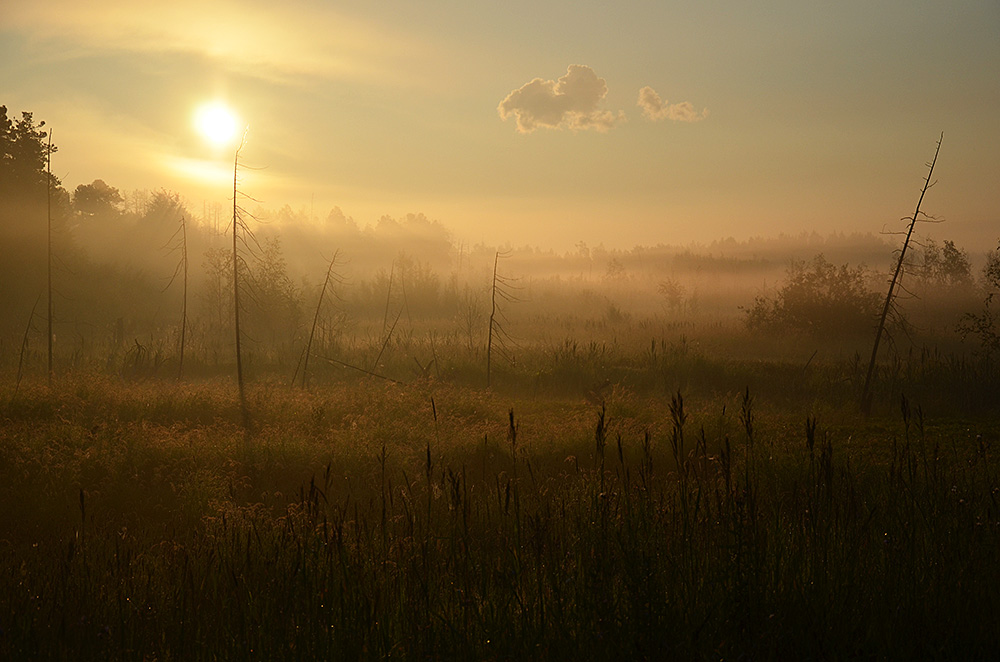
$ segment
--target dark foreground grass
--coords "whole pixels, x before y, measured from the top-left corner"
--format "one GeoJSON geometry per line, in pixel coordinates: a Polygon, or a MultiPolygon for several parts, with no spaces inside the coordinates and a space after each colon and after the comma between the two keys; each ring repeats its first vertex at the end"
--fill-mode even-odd
{"type": "Polygon", "coordinates": [[[606,410],[566,400],[525,401],[432,383],[406,387],[366,381],[308,392],[260,386],[251,396],[254,430],[245,435],[229,384],[129,385],[93,377],[46,388],[25,386],[0,412],[0,659],[198,660],[203,659],[990,659],[1000,645],[1000,521],[996,422],[934,424],[905,399],[892,420],[851,421],[849,413],[829,422],[756,406],[751,392],[700,404],[611,390],[606,410]]]}

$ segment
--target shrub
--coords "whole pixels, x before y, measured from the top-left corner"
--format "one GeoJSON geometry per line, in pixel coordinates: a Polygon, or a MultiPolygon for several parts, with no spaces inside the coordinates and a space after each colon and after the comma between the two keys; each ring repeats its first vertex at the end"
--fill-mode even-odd
{"type": "Polygon", "coordinates": [[[773,298],[758,296],[751,307],[745,310],[745,323],[751,330],[784,329],[818,334],[866,332],[878,313],[879,295],[869,289],[870,271],[863,266],[853,268],[846,264],[839,266],[833,265],[820,253],[811,262],[797,261],[788,268],[786,282],[773,298]]]}

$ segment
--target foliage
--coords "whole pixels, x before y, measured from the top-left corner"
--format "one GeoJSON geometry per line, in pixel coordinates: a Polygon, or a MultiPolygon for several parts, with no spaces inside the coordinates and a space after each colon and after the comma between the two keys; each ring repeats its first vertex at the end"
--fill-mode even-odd
{"type": "Polygon", "coordinates": [[[983,279],[986,286],[991,292],[1000,293],[1000,246],[991,252],[988,257],[987,262],[983,270],[983,279]]]}
{"type": "Polygon", "coordinates": [[[685,288],[676,278],[668,278],[659,282],[657,290],[662,299],[665,309],[673,313],[679,312],[683,309],[684,302],[685,288]]]}
{"type": "Polygon", "coordinates": [[[291,342],[301,328],[303,321],[299,290],[289,277],[279,238],[264,238],[256,258],[249,263],[249,286],[247,290],[254,305],[254,314],[248,318],[248,334],[273,347],[279,344],[291,342]]]}
{"type": "Polygon", "coordinates": [[[971,286],[973,282],[970,260],[966,251],[957,247],[953,241],[945,240],[942,248],[934,240],[929,240],[924,243],[920,261],[917,266],[917,276],[923,283],[951,288],[971,286]]]}
{"type": "MultiPolygon", "coordinates": [[[[25,325],[40,295],[47,291],[47,257],[50,247],[53,258],[53,287],[58,294],[66,294],[62,279],[76,258],[68,221],[71,215],[68,193],[60,186],[60,179],[48,173],[48,160],[58,147],[49,144],[50,133],[42,128],[46,123],[35,121],[31,112],[22,112],[19,119],[8,116],[7,106],[0,106],[0,337],[14,333],[23,334],[25,325]]],[[[57,319],[61,310],[57,303],[52,318],[57,319]]]]}
{"type": "MultiPolygon", "coordinates": [[[[0,201],[41,195],[43,201],[49,177],[46,166],[49,154],[57,152],[57,147],[53,145],[50,149],[46,141],[49,132],[41,130],[45,122],[35,123],[32,112],[22,112],[20,119],[15,120],[9,117],[6,106],[0,106],[0,201]]],[[[59,179],[52,175],[51,182],[53,189],[60,185],[59,179]]]]}
{"type": "Polygon", "coordinates": [[[1000,351],[1000,322],[997,318],[993,306],[995,298],[1000,296],[1000,246],[989,254],[983,270],[983,282],[987,293],[980,313],[966,313],[958,325],[958,330],[964,338],[971,336],[976,337],[985,355],[989,357],[1000,351]]]}
{"type": "Polygon", "coordinates": [[[624,266],[618,259],[613,257],[608,262],[605,275],[605,280],[612,282],[616,282],[624,280],[628,277],[624,266]]]}
{"type": "Polygon", "coordinates": [[[870,275],[866,267],[834,266],[820,253],[809,263],[802,261],[793,263],[786,272],[786,282],[773,298],[758,296],[751,307],[745,311],[745,323],[751,330],[784,329],[819,335],[831,335],[837,333],[861,333],[870,330],[878,313],[879,295],[869,289],[870,275]]]}
{"type": "Polygon", "coordinates": [[[401,293],[405,299],[406,314],[426,318],[435,315],[440,308],[441,288],[439,276],[431,269],[430,265],[401,251],[396,261],[400,282],[401,293]]]}
{"type": "Polygon", "coordinates": [[[124,199],[116,188],[109,186],[102,179],[98,179],[89,184],[78,185],[73,194],[73,205],[77,213],[89,216],[115,216],[120,214],[124,203],[124,199]]]}
{"type": "MultiPolygon", "coordinates": [[[[443,225],[418,213],[359,224],[335,208],[324,223],[315,224],[312,211],[284,207],[260,232],[240,264],[244,334],[257,375],[273,370],[287,377],[304,343],[302,310],[311,309],[318,288],[311,282],[328,267],[323,255],[339,248],[349,275],[337,290],[341,302],[324,307],[315,326],[325,356],[368,368],[378,354],[382,376],[407,381],[433,359],[435,375],[466,383],[482,382],[482,354],[493,333],[493,351],[504,328],[518,329],[517,362],[509,346],[502,366],[493,366],[497,384],[553,388],[567,377],[599,384],[608,377],[601,372],[631,370],[662,387],[668,379],[632,357],[650,347],[649,364],[660,366],[673,345],[724,347],[728,357],[760,351],[760,356],[785,355],[789,337],[758,332],[751,343],[732,327],[739,325],[738,304],[750,301],[757,283],[766,282],[790,260],[821,252],[833,262],[884,259],[885,242],[873,236],[803,236],[719,242],[700,247],[661,246],[621,250],[581,244],[565,256],[531,247],[513,248],[505,273],[524,286],[524,302],[501,308],[489,324],[490,267],[495,263],[495,246],[455,244],[443,225]],[[583,349],[554,368],[544,360],[563,341],[583,349]]],[[[166,287],[178,261],[168,250],[180,218],[186,218],[190,256],[205,256],[204,269],[192,263],[191,288],[202,304],[190,313],[192,375],[213,375],[224,370],[232,355],[232,259],[218,248],[228,212],[206,205],[200,218],[190,213],[179,195],[165,190],[123,192],[100,179],[76,188],[72,197],[56,188],[53,197],[56,364],[60,370],[87,365],[113,374],[148,375],[165,362],[176,361],[178,289],[166,287]]],[[[23,345],[26,372],[38,371],[39,317],[30,312],[45,284],[45,166],[47,132],[27,113],[10,119],[3,108],[4,181],[12,181],[11,168],[36,183],[33,207],[11,208],[12,199],[0,199],[0,366],[8,370],[23,345]],[[14,228],[23,232],[16,242],[9,235],[14,228]]],[[[841,333],[846,323],[867,330],[867,320],[851,321],[851,310],[865,308],[861,270],[834,267],[824,260],[798,263],[789,272],[790,283],[772,298],[761,298],[745,316],[749,326],[806,330],[791,343],[811,344],[802,361],[815,350],[814,335],[841,333]]],[[[967,255],[948,241],[925,246],[922,272],[928,280],[950,285],[923,301],[925,316],[939,322],[934,332],[915,342],[962,352],[954,326],[960,313],[977,308],[963,300],[976,288],[966,288],[967,255]]],[[[993,323],[989,316],[969,316],[968,322],[983,322],[971,332],[988,344],[993,323]]],[[[323,364],[313,367],[316,385],[337,381],[343,375],[323,364]]],[[[692,364],[677,367],[685,379],[709,381],[692,364]]]]}
{"type": "Polygon", "coordinates": [[[232,263],[231,256],[225,248],[217,247],[205,251],[202,267],[206,277],[198,296],[201,306],[201,316],[206,322],[213,338],[223,334],[229,335],[233,316],[231,291],[232,283],[232,263]]]}

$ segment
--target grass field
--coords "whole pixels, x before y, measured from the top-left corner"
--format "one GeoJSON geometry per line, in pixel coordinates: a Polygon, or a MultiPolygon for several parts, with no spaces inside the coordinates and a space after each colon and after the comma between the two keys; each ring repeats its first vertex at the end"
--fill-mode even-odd
{"type": "MultiPolygon", "coordinates": [[[[856,413],[857,364],[847,359],[812,363],[709,358],[679,341],[613,346],[565,341],[501,367],[493,389],[482,388],[481,370],[439,354],[436,369],[398,383],[327,365],[306,390],[259,373],[249,387],[250,429],[243,429],[234,385],[230,377],[128,379],[94,369],[58,375],[52,387],[32,379],[0,386],[0,659],[953,659],[987,659],[1000,645],[1000,514],[997,451],[1000,437],[994,369],[926,354],[896,360],[881,369],[876,413],[867,419],[856,413]]],[[[383,368],[398,375],[418,347],[383,368]]]]}

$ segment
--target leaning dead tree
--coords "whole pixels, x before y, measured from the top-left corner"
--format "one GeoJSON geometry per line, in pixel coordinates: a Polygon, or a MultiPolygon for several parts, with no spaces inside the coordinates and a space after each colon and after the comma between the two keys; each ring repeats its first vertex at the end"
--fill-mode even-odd
{"type": "Polygon", "coordinates": [[[370,374],[374,374],[389,343],[403,311],[405,307],[405,291],[403,301],[400,307],[391,326],[388,323],[394,274],[395,260],[391,264],[387,292],[385,310],[383,320],[382,334],[380,338],[381,345],[378,353],[371,364],[370,374]]]}
{"type": "Polygon", "coordinates": [[[18,366],[14,391],[10,400],[11,404],[17,396],[20,384],[22,380],[24,359],[28,344],[28,337],[33,328],[33,324],[35,313],[41,296],[40,294],[32,308],[25,330],[23,337],[19,355],[18,366]]]}
{"type": "Polygon", "coordinates": [[[339,249],[330,261],[323,285],[321,290],[309,336],[305,350],[303,359],[302,374],[302,388],[306,388],[308,381],[308,366],[314,337],[325,295],[331,280],[339,283],[343,280],[334,270],[339,254],[339,249]]]}
{"type": "Polygon", "coordinates": [[[896,292],[903,268],[905,255],[913,234],[916,223],[926,217],[920,210],[922,202],[927,191],[933,184],[931,180],[933,172],[943,139],[943,132],[938,140],[935,153],[931,162],[927,164],[929,169],[914,212],[912,216],[904,219],[909,221],[905,237],[893,275],[890,281],[888,291],[877,328],[863,389],[861,400],[862,411],[866,414],[870,413],[872,400],[871,384],[881,337],[884,332],[888,315],[896,296],[896,292]]]}

